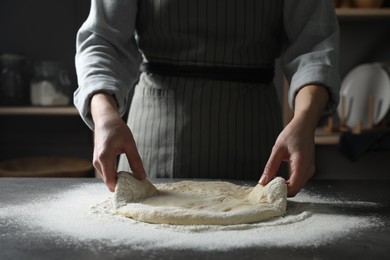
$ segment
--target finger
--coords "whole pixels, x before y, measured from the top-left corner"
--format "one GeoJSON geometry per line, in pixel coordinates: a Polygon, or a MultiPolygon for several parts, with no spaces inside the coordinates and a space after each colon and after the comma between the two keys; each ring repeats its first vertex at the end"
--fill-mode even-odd
{"type": "Polygon", "coordinates": [[[105,154],[103,154],[99,156],[99,162],[101,169],[101,174],[106,185],[111,192],[114,192],[117,181],[117,177],[116,164],[116,158],[114,154],[114,156],[105,154]]]}
{"type": "MultiPolygon", "coordinates": [[[[93,165],[96,170],[102,178],[104,181],[104,176],[102,174],[102,169],[99,161],[95,159],[93,160],[93,165]]],[[[95,156],[93,157],[95,158],[95,156]]]]}
{"type": "MultiPolygon", "coordinates": [[[[290,178],[286,183],[287,185],[287,193],[288,197],[295,197],[302,188],[303,186],[296,178],[294,179],[292,174],[290,178]]],[[[295,177],[296,175],[296,174],[294,175],[295,177]]]]}
{"type": "Polygon", "coordinates": [[[288,179],[286,183],[287,183],[288,195],[289,197],[293,197],[302,189],[304,185],[311,176],[313,175],[314,171],[306,161],[300,156],[296,156],[295,158],[291,160],[290,164],[291,174],[289,180],[288,179]]]}
{"type": "Polygon", "coordinates": [[[139,154],[134,139],[130,144],[125,146],[125,153],[129,163],[131,169],[133,173],[133,174],[137,179],[142,180],[146,178],[146,174],[145,169],[144,169],[142,160],[139,154]]]}
{"type": "Polygon", "coordinates": [[[262,176],[259,181],[259,184],[264,185],[265,185],[271,181],[276,175],[278,171],[282,161],[283,161],[284,153],[281,149],[274,146],[272,150],[271,154],[264,169],[262,176]]]}

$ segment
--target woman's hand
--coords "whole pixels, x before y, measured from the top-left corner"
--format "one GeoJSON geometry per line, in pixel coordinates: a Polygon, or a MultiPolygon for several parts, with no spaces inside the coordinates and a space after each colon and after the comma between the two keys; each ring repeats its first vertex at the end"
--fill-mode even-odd
{"type": "Polygon", "coordinates": [[[279,135],[276,141],[259,183],[265,185],[275,177],[282,161],[288,162],[290,170],[290,177],[287,181],[288,196],[293,197],[301,190],[304,185],[313,175],[315,171],[315,151],[314,134],[318,121],[322,114],[329,99],[329,95],[325,87],[316,85],[310,85],[301,89],[296,96],[295,103],[294,117],[279,135]]]}
{"type": "Polygon", "coordinates": [[[314,156],[315,152],[314,133],[306,124],[304,120],[293,119],[283,130],[278,137],[273,148],[269,159],[265,167],[260,183],[264,185],[274,178],[277,173],[281,163],[283,161],[287,162],[290,170],[290,177],[287,182],[288,194],[289,197],[293,197],[300,191],[303,186],[313,175],[315,171],[315,160],[314,156]]]}
{"type": "Polygon", "coordinates": [[[112,96],[103,93],[99,93],[94,95],[91,101],[91,112],[95,124],[93,164],[101,175],[103,180],[107,186],[109,190],[114,192],[117,180],[117,173],[116,164],[118,155],[125,153],[135,177],[139,179],[143,179],[147,177],[132,134],[128,126],[116,112],[116,105],[112,96]]]}

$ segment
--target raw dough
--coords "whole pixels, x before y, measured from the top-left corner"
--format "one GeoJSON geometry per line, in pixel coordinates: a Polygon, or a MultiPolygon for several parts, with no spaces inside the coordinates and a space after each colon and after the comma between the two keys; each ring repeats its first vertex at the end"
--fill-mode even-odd
{"type": "Polygon", "coordinates": [[[287,191],[285,180],[279,177],[273,180],[265,186],[259,184],[254,187],[242,186],[236,185],[228,182],[212,181],[183,181],[171,183],[159,184],[155,186],[146,180],[140,181],[133,177],[130,173],[124,172],[119,172],[118,179],[113,204],[116,213],[139,221],[160,224],[189,225],[231,225],[249,223],[254,223],[269,219],[274,217],[283,215],[286,211],[287,191]]]}

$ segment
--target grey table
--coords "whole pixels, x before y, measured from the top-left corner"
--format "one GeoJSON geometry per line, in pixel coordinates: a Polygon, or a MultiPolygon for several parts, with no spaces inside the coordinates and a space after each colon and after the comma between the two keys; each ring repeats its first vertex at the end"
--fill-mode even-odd
{"type": "MultiPolygon", "coordinates": [[[[257,259],[365,259],[389,259],[390,255],[390,181],[311,181],[304,188],[318,195],[327,194],[333,198],[376,202],[382,204],[372,213],[377,215],[385,221],[383,227],[359,233],[351,234],[347,240],[336,240],[329,244],[313,248],[274,248],[270,247],[264,248],[260,245],[257,247],[244,249],[223,251],[179,250],[152,250],[147,252],[133,249],[119,253],[115,246],[106,245],[97,247],[85,248],[79,248],[77,244],[64,246],[56,242],[60,237],[55,239],[45,235],[32,234],[17,232],[18,227],[12,224],[11,220],[2,218],[0,213],[0,259],[129,259],[257,259]]],[[[37,196],[49,196],[82,183],[94,183],[102,181],[95,179],[56,179],[2,178],[0,182],[0,209],[6,205],[32,201],[37,196]]],[[[358,216],[368,210],[363,207],[347,207],[343,209],[349,214],[358,216]]]]}

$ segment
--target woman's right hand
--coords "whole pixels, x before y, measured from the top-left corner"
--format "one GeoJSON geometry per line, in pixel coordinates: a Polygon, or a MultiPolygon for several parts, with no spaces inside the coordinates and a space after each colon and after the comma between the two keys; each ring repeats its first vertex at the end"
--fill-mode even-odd
{"type": "Polygon", "coordinates": [[[131,131],[127,125],[117,113],[115,100],[111,95],[103,93],[97,93],[92,97],[91,104],[91,112],[95,125],[94,142],[93,165],[101,175],[103,180],[110,191],[114,192],[117,180],[117,171],[116,166],[117,160],[117,156],[124,153],[128,160],[131,169],[135,177],[139,179],[145,179],[146,175],[141,158],[139,154],[131,131]]]}

